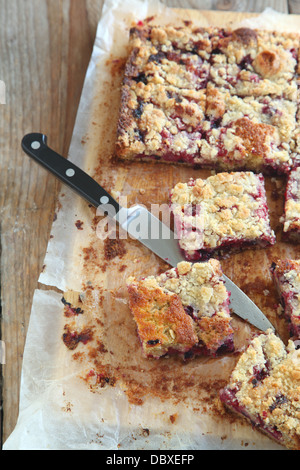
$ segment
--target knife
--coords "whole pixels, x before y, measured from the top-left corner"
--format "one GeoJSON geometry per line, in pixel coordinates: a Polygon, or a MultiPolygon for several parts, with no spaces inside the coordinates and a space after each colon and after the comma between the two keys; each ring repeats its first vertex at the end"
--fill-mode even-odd
{"type": "MultiPolygon", "coordinates": [[[[22,140],[22,150],[31,157],[99,210],[117,221],[120,226],[134,238],[138,240],[167,263],[173,267],[185,259],[180,247],[175,233],[144,207],[140,205],[136,205],[130,208],[121,207],[117,201],[89,175],[67,159],[57,153],[47,145],[47,136],[40,133],[31,133],[24,136],[22,140]]],[[[273,326],[263,313],[247,295],[224,274],[224,279],[227,290],[231,292],[230,301],[230,307],[234,313],[264,332],[269,328],[275,331],[273,326]]]]}

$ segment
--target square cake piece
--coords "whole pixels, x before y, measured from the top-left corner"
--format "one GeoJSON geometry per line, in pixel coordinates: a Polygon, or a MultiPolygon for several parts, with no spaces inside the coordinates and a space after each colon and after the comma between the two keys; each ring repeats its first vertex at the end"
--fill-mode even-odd
{"type": "Polygon", "coordinates": [[[284,344],[273,332],[269,331],[254,338],[247,349],[241,356],[231,376],[229,383],[220,393],[220,398],[224,405],[234,412],[248,420],[256,430],[261,431],[280,444],[290,449],[300,450],[300,350],[295,347],[294,343],[290,340],[287,349],[284,344]]]}
{"type": "Polygon", "coordinates": [[[300,260],[295,260],[286,259],[284,260],[279,260],[273,263],[272,262],[271,270],[273,277],[283,309],[283,314],[289,324],[290,336],[296,339],[300,339],[300,260]]]}
{"type": "Polygon", "coordinates": [[[179,183],[171,190],[170,199],[170,205],[174,218],[175,227],[180,246],[187,260],[192,261],[209,259],[210,257],[221,258],[229,254],[246,249],[258,247],[266,247],[275,243],[275,235],[270,226],[269,215],[263,177],[261,173],[257,175],[251,172],[234,172],[232,173],[219,173],[206,179],[192,179],[187,183],[179,183]]]}
{"type": "Polygon", "coordinates": [[[205,116],[205,93],[209,72],[209,54],[211,50],[210,31],[199,28],[181,27],[183,28],[138,26],[130,30],[130,54],[125,69],[121,98],[121,105],[117,136],[116,151],[118,157],[125,159],[161,159],[172,162],[184,161],[189,164],[193,164],[194,156],[199,153],[198,147],[202,136],[201,131],[201,124],[205,116]]]}
{"type": "Polygon", "coordinates": [[[184,27],[138,25],[130,30],[130,51],[123,80],[116,146],[116,155],[123,160],[145,160],[184,164],[196,167],[212,169],[219,171],[248,170],[270,174],[286,174],[293,166],[295,160],[299,160],[299,111],[296,104],[299,99],[299,35],[260,31],[244,28],[233,31],[216,28],[198,28],[187,22],[184,27]]]}
{"type": "Polygon", "coordinates": [[[209,168],[211,163],[216,169],[229,170],[241,170],[245,169],[266,174],[280,174],[287,173],[293,164],[294,159],[297,104],[285,99],[266,96],[261,97],[232,95],[228,90],[219,88],[208,83],[206,95],[206,120],[203,124],[203,137],[199,157],[195,157],[195,161],[200,167],[209,168]]]}
{"type": "Polygon", "coordinates": [[[285,194],[285,198],[284,213],[281,219],[283,223],[283,238],[287,241],[296,242],[300,242],[300,166],[291,171],[288,177],[285,194]]]}
{"type": "Polygon", "coordinates": [[[140,280],[133,278],[128,279],[129,306],[133,315],[145,357],[158,358],[173,354],[183,354],[186,359],[195,355],[206,355],[215,356],[234,350],[233,331],[229,307],[229,293],[226,289],[220,264],[217,260],[211,260],[205,263],[195,263],[183,262],[158,276],[150,276],[140,280]]]}

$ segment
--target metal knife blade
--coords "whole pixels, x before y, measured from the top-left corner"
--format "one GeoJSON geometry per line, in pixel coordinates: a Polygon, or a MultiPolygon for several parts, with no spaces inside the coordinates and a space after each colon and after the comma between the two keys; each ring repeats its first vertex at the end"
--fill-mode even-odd
{"type": "MultiPolygon", "coordinates": [[[[22,147],[24,152],[83,197],[97,208],[106,213],[117,221],[121,227],[167,263],[173,267],[185,259],[180,249],[176,234],[149,211],[145,207],[137,205],[128,209],[123,207],[92,178],[86,173],[67,159],[57,153],[47,146],[47,138],[44,134],[32,133],[25,136],[22,141],[22,147]]],[[[231,292],[230,301],[230,306],[233,312],[259,329],[265,331],[270,328],[274,331],[274,327],[262,312],[249,297],[224,274],[225,287],[231,292]]]]}
{"type": "Polygon", "coordinates": [[[249,297],[235,284],[229,278],[224,275],[225,285],[228,291],[231,292],[230,301],[230,307],[235,314],[247,321],[259,329],[263,331],[269,329],[276,330],[272,324],[263,313],[249,297]]]}
{"type": "Polygon", "coordinates": [[[158,256],[172,266],[176,266],[179,262],[184,260],[184,258],[174,233],[167,225],[162,222],[143,206],[137,205],[127,209],[122,207],[115,217],[120,226],[134,238],[138,240],[158,256]]]}

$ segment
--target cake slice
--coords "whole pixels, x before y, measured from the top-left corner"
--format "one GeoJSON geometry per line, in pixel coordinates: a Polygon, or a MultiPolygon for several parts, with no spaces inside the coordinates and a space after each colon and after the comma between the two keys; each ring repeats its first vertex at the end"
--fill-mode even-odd
{"type": "Polygon", "coordinates": [[[290,336],[296,339],[300,339],[300,260],[295,260],[285,259],[272,263],[271,270],[273,277],[283,309],[283,314],[289,324],[290,336]]]}
{"type": "Polygon", "coordinates": [[[116,152],[118,157],[126,160],[139,159],[159,159],[169,162],[184,162],[192,165],[194,157],[199,153],[199,143],[202,137],[201,126],[204,119],[205,103],[205,91],[209,74],[209,54],[211,50],[210,30],[188,26],[175,28],[170,26],[165,27],[141,25],[131,29],[129,43],[130,52],[125,69],[121,95],[120,113],[117,133],[116,152]]]}
{"type": "Polygon", "coordinates": [[[222,258],[230,254],[246,249],[260,247],[266,247],[275,243],[275,235],[270,226],[269,215],[263,177],[261,174],[257,175],[251,172],[235,172],[231,173],[219,173],[206,179],[192,179],[187,183],[178,183],[171,191],[170,204],[174,219],[176,231],[180,246],[187,260],[191,261],[204,260],[214,257],[222,258]]]}
{"type": "Polygon", "coordinates": [[[247,349],[241,356],[232,374],[228,384],[220,393],[220,398],[223,404],[231,410],[249,421],[255,429],[261,431],[280,444],[290,449],[300,450],[300,350],[295,347],[294,343],[290,340],[286,349],[284,344],[271,330],[266,334],[262,334],[254,338],[247,349]]]}
{"type": "Polygon", "coordinates": [[[222,171],[241,170],[249,170],[266,174],[283,174],[288,172],[294,163],[294,137],[296,126],[296,116],[297,108],[296,103],[285,99],[266,96],[259,97],[253,96],[240,97],[232,94],[226,89],[219,89],[210,83],[207,87],[205,112],[206,120],[203,124],[203,136],[201,144],[199,157],[194,160],[201,167],[212,167],[222,171]]]}
{"type": "Polygon", "coordinates": [[[181,262],[175,267],[158,276],[150,276],[140,280],[133,278],[128,279],[129,304],[145,356],[157,358],[172,354],[183,354],[185,358],[200,355],[216,356],[234,350],[233,335],[229,305],[229,293],[226,289],[220,264],[217,260],[211,260],[205,263],[197,263],[181,262]]]}
{"type": "Polygon", "coordinates": [[[281,219],[283,223],[283,237],[286,241],[295,242],[300,242],[300,167],[298,167],[293,169],[290,173],[288,177],[285,194],[285,198],[284,213],[281,219]]]}

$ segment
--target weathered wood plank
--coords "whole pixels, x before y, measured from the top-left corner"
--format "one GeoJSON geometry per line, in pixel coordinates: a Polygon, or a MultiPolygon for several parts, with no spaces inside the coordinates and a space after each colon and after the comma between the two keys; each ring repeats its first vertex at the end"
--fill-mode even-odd
{"type": "Polygon", "coordinates": [[[35,131],[47,134],[52,147],[66,156],[68,150],[86,70],[91,54],[102,2],[58,0],[16,0],[12,1],[0,0],[1,14],[1,52],[0,77],[5,81],[7,88],[7,105],[0,106],[0,118],[3,131],[0,137],[1,159],[1,191],[0,196],[1,218],[1,244],[2,248],[1,267],[2,338],[5,342],[7,354],[6,364],[3,368],[3,403],[4,409],[3,440],[7,438],[15,425],[18,413],[19,389],[23,350],[30,313],[33,294],[42,265],[55,207],[55,197],[59,186],[55,178],[31,161],[22,152],[20,142],[25,133],[35,131]]]}
{"type": "Polygon", "coordinates": [[[299,0],[288,0],[288,6],[290,15],[291,14],[300,14],[300,4],[299,0]]]}

